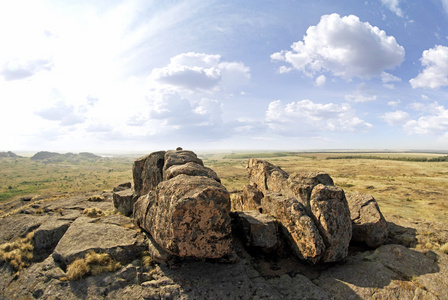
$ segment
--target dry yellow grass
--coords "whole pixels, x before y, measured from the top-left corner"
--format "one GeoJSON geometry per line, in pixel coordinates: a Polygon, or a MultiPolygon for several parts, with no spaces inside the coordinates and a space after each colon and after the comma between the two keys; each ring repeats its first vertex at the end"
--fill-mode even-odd
{"type": "Polygon", "coordinates": [[[66,276],[69,281],[78,280],[85,277],[89,275],[95,275],[107,272],[117,271],[122,265],[118,262],[114,261],[110,255],[106,253],[97,253],[93,251],[89,251],[84,258],[73,261],[67,268],[66,276]]]}
{"type": "Polygon", "coordinates": [[[23,238],[19,238],[11,242],[8,242],[0,245],[0,260],[8,263],[12,266],[15,271],[19,271],[26,267],[30,265],[31,261],[33,258],[33,252],[34,248],[32,244],[32,240],[34,233],[30,232],[23,238]]]}

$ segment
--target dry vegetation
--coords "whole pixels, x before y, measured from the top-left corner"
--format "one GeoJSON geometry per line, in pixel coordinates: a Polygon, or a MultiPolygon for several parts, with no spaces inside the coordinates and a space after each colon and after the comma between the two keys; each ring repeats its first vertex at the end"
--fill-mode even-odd
{"type": "Polygon", "coordinates": [[[33,258],[33,252],[34,248],[32,242],[34,232],[30,232],[23,238],[19,238],[14,241],[5,243],[0,245],[0,261],[7,262],[12,266],[15,271],[19,271],[28,266],[31,262],[33,258]]]}
{"type": "Polygon", "coordinates": [[[132,179],[132,165],[135,158],[118,157],[116,158],[105,158],[95,161],[88,160],[76,162],[60,162],[50,163],[39,161],[34,161],[27,158],[0,158],[0,202],[20,196],[29,195],[54,195],[59,193],[72,192],[80,192],[101,191],[132,179]]]}
{"type": "Polygon", "coordinates": [[[106,272],[110,272],[115,271],[121,268],[121,264],[112,259],[110,255],[106,253],[97,253],[93,251],[89,251],[84,258],[77,259],[70,264],[67,268],[67,280],[77,280],[87,276],[88,275],[95,275],[106,272]]]}
{"type": "MultiPolygon", "coordinates": [[[[448,202],[445,200],[448,188],[448,162],[413,161],[406,158],[415,158],[419,161],[423,158],[432,159],[443,156],[442,154],[414,153],[316,153],[271,152],[269,153],[204,153],[198,154],[206,166],[215,170],[229,191],[240,190],[248,182],[245,167],[248,157],[254,157],[265,159],[289,172],[312,171],[323,171],[329,173],[337,185],[349,192],[357,190],[374,196],[386,217],[390,215],[397,215],[409,218],[446,222],[448,215],[448,202]],[[326,159],[329,157],[337,157],[341,159],[326,159]],[[342,158],[346,156],[355,156],[355,158],[342,158]]],[[[136,157],[119,157],[115,158],[104,158],[98,161],[46,163],[33,161],[27,158],[0,158],[0,202],[26,195],[52,195],[60,193],[87,192],[107,190],[123,182],[132,181],[132,164],[136,157]]],[[[92,201],[98,200],[92,197],[92,201]]]]}

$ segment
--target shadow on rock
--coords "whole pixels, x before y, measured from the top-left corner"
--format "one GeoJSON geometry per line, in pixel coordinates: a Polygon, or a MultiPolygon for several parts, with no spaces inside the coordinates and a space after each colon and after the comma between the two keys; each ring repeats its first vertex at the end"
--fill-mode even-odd
{"type": "MultiPolygon", "coordinates": [[[[394,298],[412,298],[416,296],[423,297],[432,296],[443,297],[445,292],[440,288],[428,286],[428,278],[430,278],[440,271],[439,264],[439,259],[446,259],[445,255],[441,252],[423,251],[416,251],[405,247],[401,245],[392,245],[383,245],[374,251],[366,252],[349,258],[345,264],[334,267],[328,270],[320,276],[316,283],[338,299],[365,299],[373,296],[385,299],[394,298]]],[[[445,281],[447,280],[439,277],[439,280],[445,281]]]]}

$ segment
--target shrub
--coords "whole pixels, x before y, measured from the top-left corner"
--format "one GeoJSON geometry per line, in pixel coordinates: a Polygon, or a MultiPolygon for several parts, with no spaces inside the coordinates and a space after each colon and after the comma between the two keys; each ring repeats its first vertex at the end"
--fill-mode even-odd
{"type": "Polygon", "coordinates": [[[445,244],[441,246],[439,250],[446,254],[448,254],[448,243],[445,243],[445,244]]]}

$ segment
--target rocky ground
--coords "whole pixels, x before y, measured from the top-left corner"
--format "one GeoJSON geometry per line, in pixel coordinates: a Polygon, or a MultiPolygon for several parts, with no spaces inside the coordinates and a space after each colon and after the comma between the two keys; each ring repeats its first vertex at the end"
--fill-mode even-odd
{"type": "MultiPolygon", "coordinates": [[[[0,205],[0,249],[5,255],[13,243],[31,244],[32,257],[0,262],[0,299],[218,299],[448,299],[448,255],[436,249],[448,242],[448,232],[446,224],[409,220],[397,217],[388,218],[389,237],[386,244],[376,249],[371,249],[358,245],[350,245],[348,258],[340,262],[313,265],[299,260],[292,255],[281,257],[261,253],[254,249],[246,249],[239,236],[234,236],[233,241],[238,257],[235,263],[226,263],[209,260],[186,260],[174,261],[167,264],[157,264],[144,256],[148,247],[148,237],[134,225],[133,219],[116,213],[113,206],[112,193],[105,192],[99,197],[89,199],[90,194],[62,195],[46,198],[27,197],[0,205]],[[76,280],[69,280],[69,263],[77,259],[84,259],[90,251],[109,254],[118,268],[99,272],[91,270],[76,280]]],[[[18,255],[27,248],[22,245],[14,252],[18,255]]]]}

